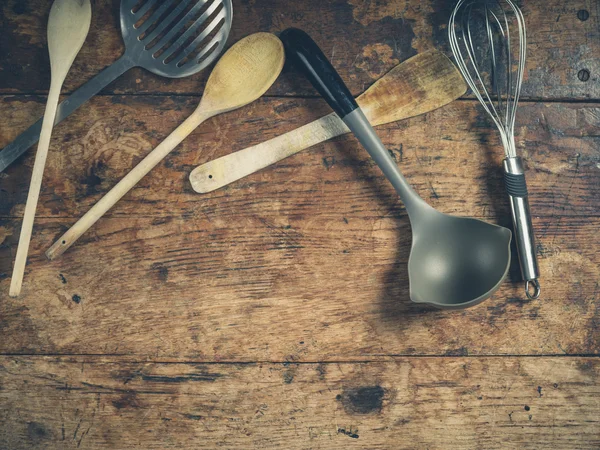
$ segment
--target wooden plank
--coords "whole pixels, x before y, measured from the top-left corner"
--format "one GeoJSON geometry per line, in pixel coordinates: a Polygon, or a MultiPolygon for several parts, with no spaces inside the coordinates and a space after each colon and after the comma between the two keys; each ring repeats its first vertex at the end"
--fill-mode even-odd
{"type": "MultiPolygon", "coordinates": [[[[4,274],[0,282],[0,329],[4,338],[0,340],[0,353],[32,353],[115,354],[174,360],[196,359],[208,361],[281,361],[384,360],[391,355],[509,355],[598,354],[600,350],[600,254],[596,237],[600,219],[570,217],[535,219],[543,294],[539,301],[526,301],[515,257],[510,277],[492,299],[465,311],[443,312],[410,303],[408,295],[407,263],[410,249],[410,229],[405,217],[381,207],[377,215],[367,217],[349,210],[338,216],[295,216],[276,211],[242,215],[235,211],[192,212],[184,217],[113,218],[104,220],[86,238],[60,258],[49,263],[42,253],[68,224],[58,219],[39,219],[36,225],[21,298],[6,298],[19,228],[18,221],[0,222],[0,273],[4,274]]],[[[281,201],[281,210],[294,209],[293,204],[281,201]]],[[[239,205],[239,210],[256,208],[255,204],[239,205]]]]}
{"type": "MultiPolygon", "coordinates": [[[[405,213],[394,192],[351,137],[345,137],[296,156],[223,191],[201,196],[192,192],[186,177],[197,164],[288,130],[328,112],[323,101],[268,99],[212,122],[196,132],[62,258],[49,264],[42,255],[44,250],[195,107],[196,99],[151,97],[95,99],[90,109],[57,129],[40,205],[23,300],[0,302],[0,317],[8,338],[0,343],[0,352],[118,353],[175,358],[201,357],[210,360],[331,360],[343,355],[349,359],[379,358],[396,354],[597,354],[599,257],[597,240],[599,197],[598,109],[594,105],[526,104],[520,116],[519,142],[529,162],[529,180],[545,296],[538,302],[525,302],[516,264],[512,269],[513,284],[506,283],[494,299],[464,313],[429,312],[409,303],[406,267],[410,245],[410,229],[405,213]],[[266,110],[276,114],[276,120],[267,120],[266,110]],[[107,111],[121,108],[116,117],[107,111]]],[[[407,176],[425,198],[441,211],[484,218],[508,226],[510,219],[500,169],[502,154],[495,131],[481,118],[474,102],[460,101],[425,116],[379,129],[407,176]]],[[[2,221],[0,231],[0,294],[7,291],[32,157],[12,167],[0,179],[2,221]]],[[[10,124],[37,104],[27,101],[23,107],[5,108],[7,120],[0,124],[3,139],[10,140],[10,124]]],[[[21,105],[22,99],[4,103],[21,105]]]]}
{"type": "Polygon", "coordinates": [[[540,448],[579,449],[600,447],[600,388],[596,381],[600,373],[600,361],[589,358],[401,358],[388,362],[364,364],[337,363],[303,364],[175,364],[114,362],[103,358],[70,358],[2,357],[0,361],[0,398],[4,407],[0,410],[0,446],[13,449],[130,448],[160,449],[235,448],[257,449],[272,448],[300,449],[393,448],[471,449],[540,448]]]}
{"type": "MultiPolygon", "coordinates": [[[[353,137],[348,135],[301,153],[223,190],[202,196],[193,192],[188,180],[190,171],[201,163],[281,134],[330,112],[321,99],[263,99],[243,109],[212,119],[197,130],[108,213],[107,217],[142,216],[175,216],[227,211],[242,215],[268,211],[297,216],[334,215],[351,211],[367,216],[379,216],[383,209],[399,214],[402,207],[391,187],[353,137]],[[252,210],[239,208],[253,204],[252,210]]],[[[55,129],[38,210],[39,217],[80,217],[197,107],[196,98],[132,97],[113,96],[94,99],[89,107],[55,129]]],[[[377,128],[383,140],[391,149],[403,172],[424,198],[444,212],[503,220],[509,217],[501,166],[503,155],[498,134],[475,101],[459,101],[426,115],[377,128]]],[[[528,179],[533,214],[540,217],[600,216],[600,108],[595,104],[529,103],[522,105],[518,118],[518,145],[528,164],[528,179]]],[[[18,217],[22,213],[33,159],[30,155],[0,175],[0,217],[18,217]]],[[[43,108],[43,104],[29,99],[4,97],[0,105],[0,147],[10,142],[22,128],[31,112],[43,108]]]]}
{"type": "MultiPolygon", "coordinates": [[[[406,268],[410,247],[410,227],[401,202],[352,137],[347,136],[316,147],[220,191],[202,197],[192,191],[186,177],[196,165],[288,131],[330,112],[323,100],[276,97],[316,95],[307,82],[287,71],[263,100],[202,126],[61,259],[48,263],[42,252],[196,107],[209,71],[187,79],[164,80],[138,68],[126,74],[55,130],[22,297],[8,299],[9,281],[33,159],[28,155],[0,176],[0,449],[131,448],[537,448],[600,448],[600,333],[600,245],[595,237],[600,226],[600,163],[599,4],[590,0],[549,0],[542,6],[530,1],[523,5],[529,31],[529,56],[516,134],[526,159],[544,292],[540,301],[525,301],[515,260],[508,280],[491,300],[464,312],[442,312],[409,303],[406,268]]],[[[313,34],[356,95],[400,61],[434,46],[447,51],[446,25],[452,1],[407,2],[234,0],[235,18],[230,44],[250,33],[299,26],[313,34]]],[[[510,221],[500,167],[502,156],[497,134],[475,101],[465,99],[431,114],[378,129],[406,176],[427,201],[444,212],[479,217],[508,226],[510,221]]],[[[45,33],[49,0],[5,0],[0,6],[0,149],[42,114],[49,78],[45,33]]],[[[70,92],[119,57],[123,50],[118,23],[119,0],[96,0],[91,36],[66,83],[70,92]]]]}
{"type": "MultiPolygon", "coordinates": [[[[279,32],[290,26],[304,28],[318,41],[355,94],[360,94],[369,85],[396,64],[419,52],[435,47],[448,51],[447,24],[453,3],[445,0],[368,2],[357,0],[306,0],[295,2],[280,0],[245,1],[234,0],[235,15],[229,45],[244,36],[257,31],[279,32]]],[[[600,52],[600,9],[594,0],[577,0],[566,3],[562,0],[549,0],[543,3],[525,2],[523,8],[529,33],[528,59],[523,92],[525,98],[586,99],[600,99],[599,65],[597,56],[600,52]]],[[[45,30],[50,2],[46,0],[4,0],[0,6],[0,53],[3,57],[0,73],[0,93],[45,93],[49,85],[49,66],[45,40],[45,30]]],[[[123,50],[118,18],[119,0],[97,0],[95,4],[93,21],[90,35],[67,80],[66,89],[70,92],[117,59],[123,50]]],[[[196,94],[202,91],[208,72],[182,80],[169,80],[155,76],[141,69],[135,69],[110,86],[106,93],[155,93],[196,94]]],[[[308,84],[287,73],[271,91],[271,95],[315,94],[308,84]]]]}

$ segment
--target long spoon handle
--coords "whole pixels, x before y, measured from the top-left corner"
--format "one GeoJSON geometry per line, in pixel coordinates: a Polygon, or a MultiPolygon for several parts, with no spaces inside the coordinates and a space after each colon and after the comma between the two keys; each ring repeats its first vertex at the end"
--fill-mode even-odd
{"type": "Polygon", "coordinates": [[[33,169],[28,196],[24,213],[16,257],[13,270],[9,294],[12,298],[19,295],[21,290],[23,278],[32,232],[34,220],[40,192],[52,132],[53,124],[57,109],[61,86],[61,83],[53,83],[50,88],[41,131],[40,138],[33,169]]]}
{"type": "Polygon", "coordinates": [[[82,235],[95,223],[148,173],[192,132],[198,126],[208,117],[194,113],[187,119],[158,146],[149,154],[99,201],[77,222],[47,250],[46,256],[51,260],[61,255],[82,235]]]}
{"type": "Polygon", "coordinates": [[[314,145],[344,134],[350,131],[334,112],[324,117],[294,130],[257,145],[218,158],[196,168],[190,173],[190,181],[194,190],[199,193],[208,193],[258,171],[314,145]]]}
{"type": "MultiPolygon", "coordinates": [[[[122,57],[75,91],[59,105],[55,117],[54,125],[59,123],[75,111],[83,104],[122,74],[134,66],[130,59],[124,54],[122,57]]],[[[0,173],[38,141],[42,128],[43,118],[32,125],[20,135],[11,143],[6,146],[0,153],[0,173]]]]}

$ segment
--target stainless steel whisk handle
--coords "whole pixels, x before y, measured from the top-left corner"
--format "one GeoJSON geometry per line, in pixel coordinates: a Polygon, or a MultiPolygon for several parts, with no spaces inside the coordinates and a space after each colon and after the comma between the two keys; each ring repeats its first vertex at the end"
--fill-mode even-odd
{"type": "Polygon", "coordinates": [[[539,297],[541,291],[538,279],[540,275],[536,255],[535,238],[533,230],[526,183],[522,159],[519,157],[510,157],[503,160],[506,189],[510,199],[515,238],[520,264],[522,276],[526,283],[526,294],[529,299],[536,299],[539,297]],[[533,286],[533,292],[530,290],[533,286]]]}

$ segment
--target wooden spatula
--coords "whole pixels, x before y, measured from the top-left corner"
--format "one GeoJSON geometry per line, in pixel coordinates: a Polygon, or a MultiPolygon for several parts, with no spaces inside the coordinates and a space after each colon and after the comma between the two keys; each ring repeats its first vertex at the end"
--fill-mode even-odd
{"type": "MultiPolygon", "coordinates": [[[[375,126],[385,124],[415,116],[434,110],[449,103],[463,95],[466,91],[467,87],[460,73],[450,60],[442,52],[431,50],[412,57],[394,68],[356,99],[369,121],[375,126]]],[[[198,167],[191,172],[190,181],[194,190],[199,193],[207,193],[231,183],[312,146],[350,131],[334,112],[320,119],[263,143],[223,156],[198,167]]]]}
{"type": "Polygon", "coordinates": [[[51,66],[51,85],[49,91],[40,138],[33,169],[31,182],[25,209],[15,263],[12,276],[9,295],[15,297],[20,294],[37,204],[39,197],[44,170],[61,89],[67,74],[76,56],[79,52],[89,31],[91,20],[91,5],[90,0],[55,0],[51,8],[48,25],[48,43],[51,66]]]}

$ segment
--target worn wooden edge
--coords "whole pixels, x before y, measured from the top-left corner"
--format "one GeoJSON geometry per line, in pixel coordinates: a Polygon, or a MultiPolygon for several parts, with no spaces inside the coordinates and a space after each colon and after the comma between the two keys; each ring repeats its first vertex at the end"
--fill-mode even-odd
{"type": "Polygon", "coordinates": [[[434,448],[455,449],[476,448],[503,449],[508,447],[578,449],[600,446],[600,388],[597,383],[600,372],[600,359],[579,357],[545,358],[512,357],[500,358],[397,358],[387,362],[362,364],[344,363],[165,364],[149,362],[131,363],[109,358],[71,357],[0,357],[0,445],[10,449],[125,448],[212,448],[217,447],[258,448],[390,448],[434,448]]]}
{"type": "MultiPolygon", "coordinates": [[[[435,47],[449,53],[447,25],[453,4],[442,0],[430,0],[416,4],[394,1],[375,4],[357,1],[324,3],[318,0],[309,0],[291,3],[272,0],[250,3],[235,0],[233,5],[235,14],[228,46],[251,33],[262,31],[278,33],[292,25],[307,30],[322,47],[356,95],[396,64],[416,54],[435,47]]],[[[598,12],[583,0],[566,3],[560,0],[550,0],[541,7],[536,3],[522,5],[529,32],[528,63],[525,74],[523,98],[599,99],[597,54],[598,50],[598,12]]],[[[3,93],[42,92],[49,86],[48,59],[45,43],[45,26],[50,3],[40,0],[27,2],[12,0],[2,2],[2,26],[0,30],[0,54],[11,55],[3,64],[5,69],[0,77],[0,88],[3,93]]],[[[75,62],[75,69],[67,81],[67,89],[73,90],[118,58],[123,50],[118,18],[118,4],[111,0],[95,1],[91,33],[81,55],[75,62]]],[[[170,80],[153,75],[141,69],[134,69],[109,86],[107,93],[149,93],[159,91],[171,95],[201,91],[208,77],[209,69],[196,76],[178,80],[170,80]]],[[[315,92],[307,82],[288,72],[271,91],[276,94],[311,95],[315,92]]]]}

